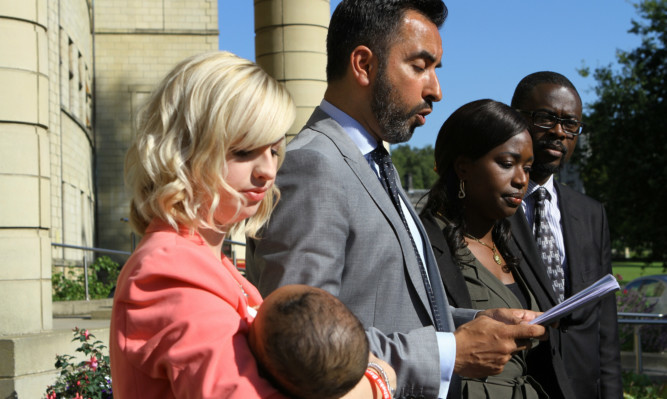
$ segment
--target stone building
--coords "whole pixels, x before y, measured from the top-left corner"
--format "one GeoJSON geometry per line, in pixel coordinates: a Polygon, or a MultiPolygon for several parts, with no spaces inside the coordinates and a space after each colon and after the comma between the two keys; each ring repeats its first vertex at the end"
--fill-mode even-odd
{"type": "MultiPolygon", "coordinates": [[[[218,0],[0,0],[0,141],[0,349],[0,398],[42,398],[44,390],[54,379],[53,363],[57,353],[72,353],[70,329],[61,330],[54,325],[51,296],[51,274],[54,265],[81,263],[84,256],[92,258],[93,254],[51,245],[56,244],[131,250],[130,226],[122,220],[127,218],[128,197],[123,185],[123,159],[133,131],[137,108],[160,78],[179,61],[190,55],[218,48],[218,0]]],[[[295,134],[321,99],[325,88],[325,39],[330,13],[328,0],[255,0],[256,61],[274,76],[284,82],[294,97],[298,108],[297,120],[289,133],[295,134]]],[[[97,332],[98,338],[105,339],[109,327],[103,327],[97,332]]]]}

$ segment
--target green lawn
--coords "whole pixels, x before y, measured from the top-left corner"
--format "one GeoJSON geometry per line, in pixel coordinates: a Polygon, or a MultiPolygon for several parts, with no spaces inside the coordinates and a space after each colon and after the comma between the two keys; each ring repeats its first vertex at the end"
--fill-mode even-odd
{"type": "Polygon", "coordinates": [[[612,262],[613,273],[615,276],[619,274],[621,275],[623,284],[629,282],[637,277],[650,275],[667,273],[661,262],[655,262],[648,265],[646,263],[626,261],[612,262]]]}

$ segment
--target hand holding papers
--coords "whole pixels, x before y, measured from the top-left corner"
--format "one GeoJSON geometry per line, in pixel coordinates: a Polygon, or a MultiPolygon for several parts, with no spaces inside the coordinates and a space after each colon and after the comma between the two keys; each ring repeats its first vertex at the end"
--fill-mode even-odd
{"type": "Polygon", "coordinates": [[[536,324],[547,325],[571,313],[578,308],[592,301],[597,300],[607,294],[616,290],[620,289],[617,281],[610,273],[603,277],[585,289],[579,292],[550,309],[530,322],[530,324],[536,324]]]}

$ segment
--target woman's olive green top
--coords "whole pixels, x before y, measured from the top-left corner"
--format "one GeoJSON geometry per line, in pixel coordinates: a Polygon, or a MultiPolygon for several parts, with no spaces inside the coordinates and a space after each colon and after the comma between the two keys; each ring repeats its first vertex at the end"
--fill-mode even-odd
{"type": "MultiPolygon", "coordinates": [[[[525,360],[525,352],[520,352],[511,357],[501,374],[481,379],[462,378],[462,398],[515,399],[536,399],[549,398],[537,382],[527,375],[527,368],[525,360]]],[[[524,308],[515,294],[477,260],[467,247],[459,250],[461,271],[466,283],[472,302],[472,308],[481,310],[497,308],[524,308]]],[[[528,303],[528,309],[538,311],[536,302],[519,273],[513,272],[514,279],[523,293],[528,303]]],[[[533,346],[538,343],[535,339],[533,346]]]]}

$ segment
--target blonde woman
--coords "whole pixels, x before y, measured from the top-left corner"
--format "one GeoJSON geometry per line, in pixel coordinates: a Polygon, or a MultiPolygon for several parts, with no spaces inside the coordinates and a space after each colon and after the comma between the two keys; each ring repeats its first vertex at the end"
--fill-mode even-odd
{"type": "MultiPolygon", "coordinates": [[[[158,86],[141,113],[137,134],[126,156],[126,182],[132,190],[131,223],[144,238],[122,269],[115,294],[111,327],[110,348],[114,398],[262,398],[283,397],[270,383],[261,377],[247,342],[248,329],[254,318],[254,310],[262,300],[257,290],[237,272],[232,263],[220,253],[225,236],[242,227],[251,237],[268,218],[279,193],[273,183],[284,154],[284,135],[295,118],[295,107],[286,89],[253,63],[226,52],[214,52],[191,57],[175,67],[158,86]]],[[[372,395],[370,382],[361,380],[353,394],[372,395]]]]}

